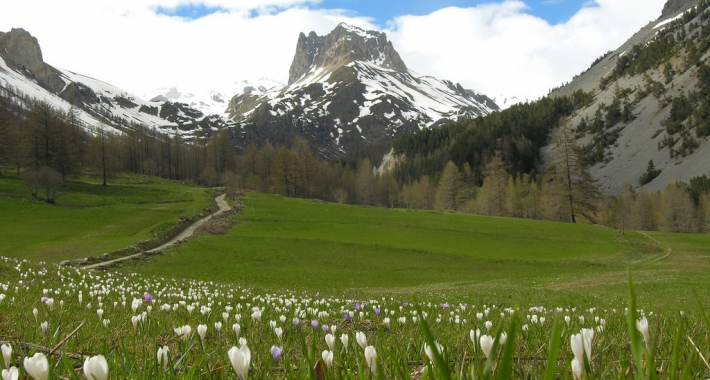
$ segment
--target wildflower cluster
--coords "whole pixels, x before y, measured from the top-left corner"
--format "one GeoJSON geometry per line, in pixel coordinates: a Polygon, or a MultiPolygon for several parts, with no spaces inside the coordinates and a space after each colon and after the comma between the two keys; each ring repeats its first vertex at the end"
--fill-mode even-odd
{"type": "Polygon", "coordinates": [[[674,362],[685,364],[663,370],[677,375],[672,378],[708,376],[710,369],[705,367],[698,352],[709,347],[703,314],[679,313],[660,315],[634,308],[533,307],[453,302],[446,300],[419,302],[387,296],[361,298],[331,297],[285,291],[275,294],[225,284],[113,274],[0,258],[0,311],[4,319],[2,336],[9,337],[2,345],[2,379],[64,377],[74,378],[79,373],[98,380],[113,378],[317,378],[321,379],[406,378],[447,373],[462,378],[489,378],[492,374],[513,371],[516,378],[542,378],[550,368],[562,377],[587,378],[614,378],[649,372],[654,358],[680,358],[674,362]],[[643,338],[644,361],[636,362],[626,347],[636,334],[643,338]],[[673,326],[679,326],[676,335],[693,337],[693,345],[675,342],[673,326]],[[629,319],[635,329],[629,333],[629,319]]]}

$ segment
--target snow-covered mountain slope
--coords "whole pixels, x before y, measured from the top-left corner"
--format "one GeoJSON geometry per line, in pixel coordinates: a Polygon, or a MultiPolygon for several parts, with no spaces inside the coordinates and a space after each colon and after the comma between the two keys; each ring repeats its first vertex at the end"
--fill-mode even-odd
{"type": "Polygon", "coordinates": [[[208,90],[200,89],[186,89],[174,87],[167,87],[157,88],[142,94],[142,98],[154,102],[165,102],[182,103],[207,115],[225,115],[230,98],[248,91],[257,92],[263,94],[269,91],[283,88],[286,83],[266,78],[260,78],[255,80],[239,80],[217,86],[208,90]]]}
{"type": "Polygon", "coordinates": [[[87,127],[113,128],[119,130],[131,129],[138,124],[151,128],[157,128],[168,133],[179,133],[183,135],[205,134],[230,125],[223,117],[207,114],[186,104],[169,100],[146,101],[119,88],[96,79],[66,70],[53,67],[43,61],[38,41],[27,32],[21,29],[14,29],[7,33],[0,33],[0,95],[9,98],[14,102],[27,104],[34,99],[44,101],[56,108],[66,112],[73,107],[81,120],[87,127]]]}
{"type": "Polygon", "coordinates": [[[364,30],[341,23],[329,34],[321,37],[312,32],[307,36],[300,34],[294,59],[290,69],[288,86],[263,93],[256,91],[246,91],[232,98],[227,111],[231,119],[238,124],[235,135],[239,146],[269,141],[273,144],[290,144],[295,137],[304,139],[323,156],[331,158],[368,145],[390,140],[401,134],[490,113],[499,108],[490,98],[450,82],[410,72],[383,33],[364,30]]]}

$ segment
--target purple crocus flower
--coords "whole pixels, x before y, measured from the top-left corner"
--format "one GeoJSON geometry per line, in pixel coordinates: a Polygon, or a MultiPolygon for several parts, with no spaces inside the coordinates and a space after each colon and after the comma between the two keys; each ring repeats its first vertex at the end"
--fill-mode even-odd
{"type": "Polygon", "coordinates": [[[374,310],[377,317],[381,316],[380,315],[380,308],[375,308],[374,310]]]}
{"type": "Polygon", "coordinates": [[[41,300],[43,303],[46,303],[48,299],[47,297],[42,297],[41,300]]]}
{"type": "Polygon", "coordinates": [[[449,308],[449,304],[447,303],[443,303],[439,305],[443,308],[441,309],[444,309],[445,310],[449,308]]]}
{"type": "Polygon", "coordinates": [[[348,322],[352,322],[352,320],[349,314],[348,313],[344,313],[343,318],[344,316],[344,319],[348,322]]]}
{"type": "Polygon", "coordinates": [[[143,296],[144,302],[151,302],[153,301],[153,297],[150,293],[146,292],[145,292],[143,296]]]}
{"type": "Polygon", "coordinates": [[[294,317],[292,321],[293,322],[294,328],[298,329],[297,328],[299,327],[300,321],[298,317],[294,317]]]}
{"type": "Polygon", "coordinates": [[[361,306],[359,302],[357,302],[354,306],[354,310],[358,312],[362,311],[361,310],[361,306]]]}
{"type": "Polygon", "coordinates": [[[325,324],[323,326],[322,324],[322,329],[324,333],[328,333],[329,329],[329,326],[325,324]]]}
{"type": "Polygon", "coordinates": [[[283,349],[274,345],[274,346],[271,347],[271,354],[273,358],[276,365],[278,365],[278,363],[280,359],[283,352],[283,349]]]}
{"type": "Polygon", "coordinates": [[[316,320],[312,320],[311,323],[312,328],[313,326],[314,331],[317,330],[318,326],[319,326],[319,322],[316,320]]]}

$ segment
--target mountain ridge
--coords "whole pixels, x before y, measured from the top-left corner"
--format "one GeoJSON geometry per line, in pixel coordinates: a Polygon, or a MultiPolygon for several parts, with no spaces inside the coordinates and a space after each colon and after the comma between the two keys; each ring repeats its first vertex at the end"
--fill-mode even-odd
{"type": "Polygon", "coordinates": [[[390,141],[401,134],[488,114],[500,108],[487,96],[463,88],[458,84],[426,76],[416,76],[409,70],[384,33],[368,31],[341,23],[327,35],[319,36],[313,32],[299,35],[287,87],[262,94],[246,91],[233,97],[227,111],[231,120],[238,125],[231,129],[236,145],[243,150],[248,144],[260,145],[268,141],[275,145],[289,145],[297,138],[305,140],[320,156],[330,159],[343,156],[347,152],[390,141]]]}
{"type": "Polygon", "coordinates": [[[65,112],[73,111],[86,128],[109,128],[121,131],[130,130],[138,124],[172,134],[180,134],[185,136],[208,135],[230,124],[218,116],[208,115],[183,103],[166,101],[146,101],[122,89],[102,81],[67,70],[54,67],[44,61],[38,40],[22,28],[14,28],[9,32],[0,32],[0,89],[4,95],[13,99],[15,103],[29,105],[30,101],[38,100],[46,102],[52,106],[65,112]]]}
{"type": "Polygon", "coordinates": [[[710,60],[710,55],[706,50],[698,57],[696,62],[689,63],[689,47],[699,45],[694,36],[701,36],[707,24],[707,8],[697,9],[700,4],[706,7],[708,3],[697,0],[668,0],[661,16],[641,29],[617,49],[608,53],[586,71],[573,79],[570,83],[551,92],[552,97],[569,95],[578,90],[595,91],[595,100],[587,107],[569,119],[566,126],[577,130],[577,143],[586,148],[594,162],[591,172],[605,191],[616,195],[623,190],[625,182],[635,187],[642,186],[651,190],[662,190],[670,183],[678,181],[688,182],[691,178],[703,175],[710,175],[710,144],[706,137],[699,136],[688,122],[686,136],[679,136],[677,131],[667,130],[666,125],[671,116],[673,99],[682,96],[689,97],[696,91],[699,65],[710,60]],[[657,65],[637,73],[619,72],[640,58],[637,54],[645,49],[671,49],[665,44],[666,39],[675,46],[667,59],[659,60],[657,65]],[[592,133],[587,129],[580,131],[580,125],[584,126],[595,122],[599,111],[603,117],[610,113],[609,107],[617,104],[626,107],[630,120],[616,122],[592,133]],[[660,173],[643,185],[638,181],[648,170],[650,160],[660,173]],[[685,144],[698,144],[696,148],[686,150],[685,144]],[[681,155],[675,151],[687,151],[681,155]],[[694,17],[689,11],[696,12],[694,17]]]}

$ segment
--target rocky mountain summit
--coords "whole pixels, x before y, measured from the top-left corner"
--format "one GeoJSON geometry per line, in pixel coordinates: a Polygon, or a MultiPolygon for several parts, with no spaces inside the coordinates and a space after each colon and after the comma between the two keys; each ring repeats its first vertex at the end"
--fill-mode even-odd
{"type": "Polygon", "coordinates": [[[405,73],[407,72],[407,67],[393,47],[391,42],[387,40],[386,34],[372,31],[366,31],[344,24],[340,24],[329,34],[321,37],[312,32],[306,37],[303,32],[299,36],[295,56],[289,72],[289,86],[306,76],[312,68],[335,66],[341,66],[354,61],[375,62],[379,67],[405,73]]]}
{"type": "Polygon", "coordinates": [[[47,102],[54,107],[66,112],[72,109],[87,127],[102,126],[124,131],[140,125],[182,135],[207,135],[216,130],[227,127],[229,123],[220,116],[208,115],[184,103],[162,99],[146,101],[110,84],[66,70],[56,68],[44,62],[38,40],[22,29],[12,29],[9,33],[0,32],[0,95],[12,99],[12,103],[28,106],[32,101],[39,100],[47,102]]]}
{"type": "Polygon", "coordinates": [[[363,30],[346,24],[340,24],[326,36],[319,36],[312,32],[307,36],[303,33],[299,36],[287,87],[264,92],[250,88],[232,98],[227,109],[229,116],[237,125],[231,132],[236,145],[242,148],[249,144],[260,145],[267,141],[275,145],[289,145],[297,138],[304,139],[322,157],[333,158],[363,147],[390,141],[401,134],[488,114],[498,109],[497,105],[487,97],[448,81],[414,74],[409,70],[384,33],[363,30]]]}
{"type": "Polygon", "coordinates": [[[707,88],[701,79],[707,77],[707,64],[710,59],[710,27],[708,23],[710,4],[707,0],[668,0],[660,17],[643,28],[617,49],[602,56],[587,70],[565,86],[553,91],[550,96],[570,95],[579,90],[594,93],[594,101],[567,121],[567,126],[574,131],[578,144],[584,148],[592,163],[591,173],[599,182],[603,189],[611,193],[619,193],[625,183],[636,187],[644,186],[652,190],[659,190],[676,181],[688,181],[695,176],[710,175],[710,129],[705,108],[708,101],[707,88]]]}
{"type": "Polygon", "coordinates": [[[13,29],[8,33],[0,32],[0,55],[12,69],[20,72],[33,79],[41,86],[49,91],[56,93],[62,90],[66,85],[59,75],[59,71],[44,62],[38,40],[22,29],[13,29]]]}

